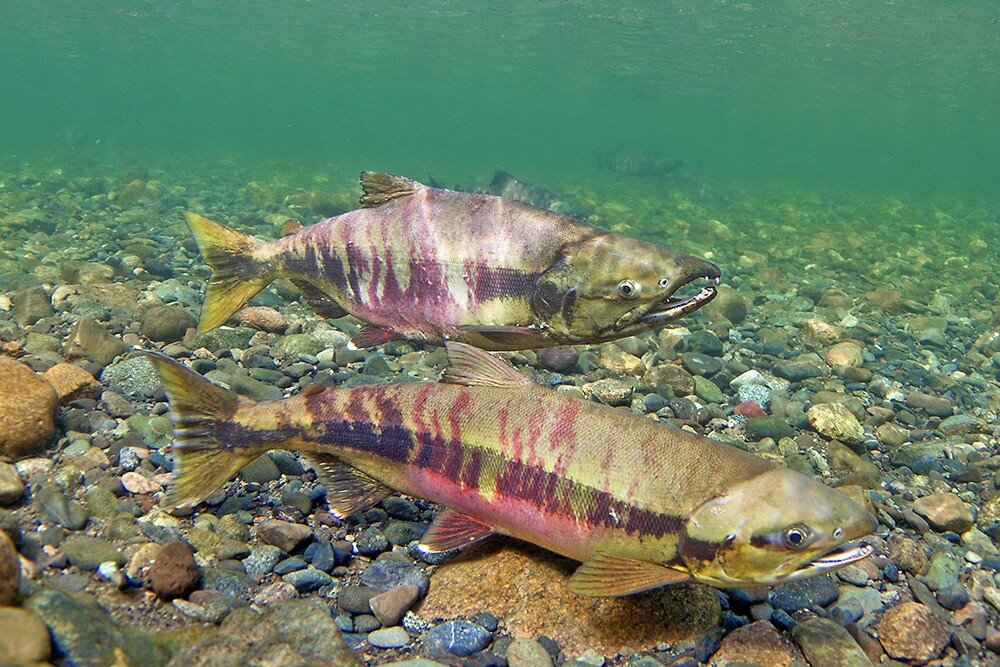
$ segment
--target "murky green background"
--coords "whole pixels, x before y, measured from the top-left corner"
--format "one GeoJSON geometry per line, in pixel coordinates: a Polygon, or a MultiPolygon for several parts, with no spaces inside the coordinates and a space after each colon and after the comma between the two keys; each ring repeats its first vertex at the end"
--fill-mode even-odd
{"type": "Polygon", "coordinates": [[[772,186],[921,193],[985,200],[996,199],[1000,176],[1000,6],[990,0],[832,1],[775,0],[740,2],[701,0],[633,2],[563,1],[300,2],[7,0],[0,4],[0,127],[0,159],[19,161],[192,164],[192,168],[226,163],[265,169],[279,164],[340,165],[346,170],[381,169],[467,182],[501,168],[546,185],[598,178],[597,156],[624,147],[684,160],[686,171],[712,180],[772,186]]]}

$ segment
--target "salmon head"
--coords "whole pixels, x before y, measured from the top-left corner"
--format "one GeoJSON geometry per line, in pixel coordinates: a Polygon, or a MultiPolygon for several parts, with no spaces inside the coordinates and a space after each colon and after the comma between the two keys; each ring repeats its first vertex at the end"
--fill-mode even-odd
{"type": "Polygon", "coordinates": [[[534,316],[562,342],[594,342],[631,336],[666,324],[698,309],[716,296],[721,270],[711,262],[638,240],[611,234],[599,234],[568,246],[558,261],[541,274],[532,291],[530,302],[534,316]],[[700,281],[701,289],[694,287],[700,281]]]}
{"type": "Polygon", "coordinates": [[[776,468],[738,484],[723,494],[705,503],[693,513],[679,544],[679,556],[694,579],[721,588],[768,585],[798,580],[836,570],[863,559],[872,553],[872,546],[855,541],[875,531],[878,525],[874,516],[859,504],[837,491],[802,474],[783,468],[776,468]]]}

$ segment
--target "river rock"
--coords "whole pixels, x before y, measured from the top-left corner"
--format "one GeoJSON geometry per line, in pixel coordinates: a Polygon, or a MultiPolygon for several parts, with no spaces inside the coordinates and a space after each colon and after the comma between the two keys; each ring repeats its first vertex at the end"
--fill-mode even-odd
{"type": "Polygon", "coordinates": [[[101,385],[88,371],[74,364],[62,363],[54,366],[46,371],[43,376],[55,389],[61,403],[83,398],[96,398],[100,393],[101,385]]]}
{"type": "Polygon", "coordinates": [[[848,337],[847,333],[843,328],[836,325],[830,324],[818,318],[807,319],[803,326],[803,333],[805,337],[824,345],[831,345],[844,340],[848,337]]]}
{"type": "Polygon", "coordinates": [[[30,664],[47,662],[51,654],[51,642],[49,632],[45,624],[38,615],[29,610],[11,607],[0,607],[0,664],[8,665],[19,664],[30,664]]]}
{"type": "Polygon", "coordinates": [[[843,626],[830,620],[822,618],[812,618],[795,626],[791,633],[793,638],[811,665],[826,667],[870,667],[872,662],[854,639],[843,626]]]}
{"type": "Polygon", "coordinates": [[[169,343],[180,341],[184,336],[187,330],[198,325],[195,317],[179,306],[155,306],[147,311],[143,316],[140,328],[140,333],[150,340],[158,342],[169,343]]]}
{"type": "Polygon", "coordinates": [[[19,458],[41,451],[52,438],[55,432],[55,411],[59,398],[52,385],[27,366],[7,357],[0,357],[0,456],[19,458]]]}
{"type": "Polygon", "coordinates": [[[263,330],[272,333],[283,333],[287,327],[287,321],[283,315],[277,310],[271,307],[265,306],[249,306],[238,311],[234,314],[233,319],[241,324],[246,324],[263,330]]]}
{"type": "Polygon", "coordinates": [[[497,544],[481,544],[442,565],[436,573],[429,594],[415,611],[424,618],[472,617],[485,608],[503,620],[510,635],[535,637],[541,634],[552,638],[568,654],[578,655],[592,648],[605,655],[615,654],[622,646],[635,651],[651,649],[659,643],[672,643],[696,639],[715,627],[721,612],[716,592],[701,585],[682,585],[621,598],[593,598],[578,596],[569,591],[568,578],[578,564],[531,545],[501,542],[497,544]]]}
{"type": "Polygon", "coordinates": [[[162,665],[166,659],[164,653],[144,632],[117,625],[105,611],[81,598],[57,590],[42,589],[28,600],[26,606],[38,614],[50,631],[55,652],[69,665],[162,665]]]}
{"type": "Polygon", "coordinates": [[[313,531],[308,526],[274,519],[270,519],[262,522],[258,528],[258,537],[263,542],[278,547],[288,554],[311,536],[313,531]]]}
{"type": "Polygon", "coordinates": [[[643,383],[656,388],[669,387],[676,396],[687,396],[692,394],[694,390],[694,382],[691,374],[678,365],[670,363],[665,363],[653,367],[644,376],[643,383]]]}
{"type": "Polygon", "coordinates": [[[105,540],[84,535],[75,535],[66,539],[61,546],[61,550],[67,557],[72,565],[84,570],[96,570],[103,562],[113,562],[120,566],[125,565],[125,558],[117,548],[105,540]]]}
{"type": "Polygon", "coordinates": [[[403,616],[412,606],[420,596],[420,590],[416,585],[406,584],[391,589],[371,598],[369,602],[372,612],[382,625],[386,627],[393,626],[399,623],[403,616]]]}
{"type": "Polygon", "coordinates": [[[542,644],[531,638],[517,638],[508,646],[506,655],[509,667],[553,667],[553,661],[551,656],[542,644]]]}
{"type": "Polygon", "coordinates": [[[605,378],[585,384],[581,388],[583,394],[588,398],[596,399],[608,405],[615,406],[629,405],[634,390],[633,386],[616,378],[605,378]]]}
{"type": "Polygon", "coordinates": [[[799,649],[788,639],[779,633],[769,621],[761,620],[735,629],[723,639],[719,648],[710,660],[713,667],[726,667],[730,665],[758,665],[770,667],[807,667],[808,664],[799,649]]]}
{"type": "Polygon", "coordinates": [[[431,657],[440,658],[448,658],[449,654],[464,657],[483,649],[490,643],[492,636],[486,629],[475,623],[465,620],[453,620],[441,624],[433,628],[424,635],[423,640],[424,651],[431,657]]]}
{"type": "Polygon", "coordinates": [[[747,300],[738,291],[731,287],[723,284],[718,287],[718,293],[714,300],[705,305],[702,310],[712,322],[717,322],[725,320],[732,324],[737,325],[745,321],[747,314],[747,300]]]}
{"type": "Polygon", "coordinates": [[[645,363],[639,358],[627,352],[616,344],[613,343],[602,346],[598,362],[600,366],[614,373],[621,375],[640,376],[645,372],[646,368],[645,363]]]}
{"type": "Polygon", "coordinates": [[[860,367],[863,363],[863,349],[859,344],[849,341],[835,344],[826,351],[824,358],[827,364],[832,367],[842,366],[853,367],[860,367]]]}
{"type": "Polygon", "coordinates": [[[18,555],[13,542],[5,531],[0,530],[0,606],[11,605],[17,599],[20,581],[20,567],[18,555]]]}
{"type": "Polygon", "coordinates": [[[560,373],[571,373],[576,371],[579,358],[579,354],[577,350],[572,347],[564,346],[555,346],[557,347],[543,348],[537,352],[537,358],[538,362],[543,368],[560,373]]]}
{"type": "Polygon", "coordinates": [[[947,417],[951,415],[953,411],[953,407],[950,401],[946,398],[935,396],[920,392],[913,392],[907,395],[906,400],[907,406],[924,410],[931,415],[941,417],[947,417]]]}
{"type": "Polygon", "coordinates": [[[184,542],[180,541],[172,541],[161,546],[153,562],[148,571],[148,575],[152,589],[163,599],[170,600],[180,597],[185,597],[196,588],[199,580],[199,570],[194,558],[193,550],[184,542]]]}
{"type": "Polygon", "coordinates": [[[831,439],[838,440],[849,443],[860,443],[864,435],[864,430],[860,423],[847,407],[839,403],[824,403],[811,406],[806,414],[810,424],[815,431],[831,439]]]}
{"type": "Polygon", "coordinates": [[[52,316],[54,312],[48,295],[42,287],[30,287],[15,292],[11,299],[14,315],[18,325],[27,326],[34,324],[41,319],[52,316]]]}
{"type": "Polygon", "coordinates": [[[956,495],[949,493],[935,493],[915,500],[913,504],[913,510],[925,518],[937,532],[953,531],[962,534],[974,525],[973,517],[969,508],[956,495]]]}
{"type": "Polygon", "coordinates": [[[924,664],[938,657],[949,642],[951,633],[948,622],[923,605],[916,602],[905,602],[887,610],[878,623],[878,632],[879,640],[888,655],[894,658],[916,664],[924,664]]]}
{"type": "Polygon", "coordinates": [[[83,317],[72,328],[63,345],[63,353],[68,358],[88,358],[102,366],[106,366],[128,349],[126,344],[120,339],[112,335],[91,317],[83,317]]]}
{"type": "Polygon", "coordinates": [[[15,466],[4,462],[0,461],[0,507],[12,504],[22,497],[24,490],[24,485],[22,482],[15,466]]]}

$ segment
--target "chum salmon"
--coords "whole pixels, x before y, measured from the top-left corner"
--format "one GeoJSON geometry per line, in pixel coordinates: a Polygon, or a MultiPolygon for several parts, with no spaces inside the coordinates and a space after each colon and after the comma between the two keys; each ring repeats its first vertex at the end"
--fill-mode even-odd
{"type": "Polygon", "coordinates": [[[722,588],[777,584],[836,570],[870,555],[872,548],[856,541],[877,529],[876,519],[858,503],[816,480],[739,449],[625,411],[571,397],[533,383],[506,362],[474,347],[448,342],[449,365],[441,381],[335,389],[315,385],[288,399],[254,402],[215,385],[172,359],[150,355],[170,401],[176,474],[166,501],[178,507],[195,505],[238,473],[246,464],[270,449],[295,450],[316,470],[332,511],[341,517],[361,512],[396,491],[444,506],[420,542],[429,552],[457,549],[496,533],[525,540],[583,563],[570,579],[571,589],[582,595],[619,596],[691,580],[722,588]]]}
{"type": "Polygon", "coordinates": [[[277,278],[291,279],[316,313],[331,319],[349,314],[370,324],[352,341],[361,348],[401,339],[439,344],[451,339],[491,350],[511,350],[610,341],[658,328],[698,309],[716,296],[721,270],[706,260],[600,229],[561,214],[497,196],[432,188],[399,176],[364,171],[361,208],[303,228],[293,227],[287,236],[272,242],[252,237],[192,212],[185,215],[206,262],[212,269],[198,330],[207,331],[224,323],[253,296],[277,278]]]}

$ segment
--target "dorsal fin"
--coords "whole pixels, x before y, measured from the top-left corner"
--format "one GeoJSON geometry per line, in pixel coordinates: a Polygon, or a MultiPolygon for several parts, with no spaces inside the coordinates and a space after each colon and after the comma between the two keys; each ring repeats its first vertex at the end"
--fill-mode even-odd
{"type": "Polygon", "coordinates": [[[289,218],[282,224],[281,231],[281,236],[284,237],[293,235],[305,228],[299,220],[289,218]]]}
{"type": "Polygon", "coordinates": [[[415,181],[396,175],[378,172],[365,171],[360,174],[361,183],[364,194],[360,197],[359,204],[365,208],[378,206],[392,199],[409,196],[422,186],[415,181]]]}
{"type": "Polygon", "coordinates": [[[442,376],[441,382],[471,386],[520,387],[533,385],[532,381],[520,373],[507,362],[473,346],[453,341],[446,341],[445,346],[449,363],[442,376]]]}

